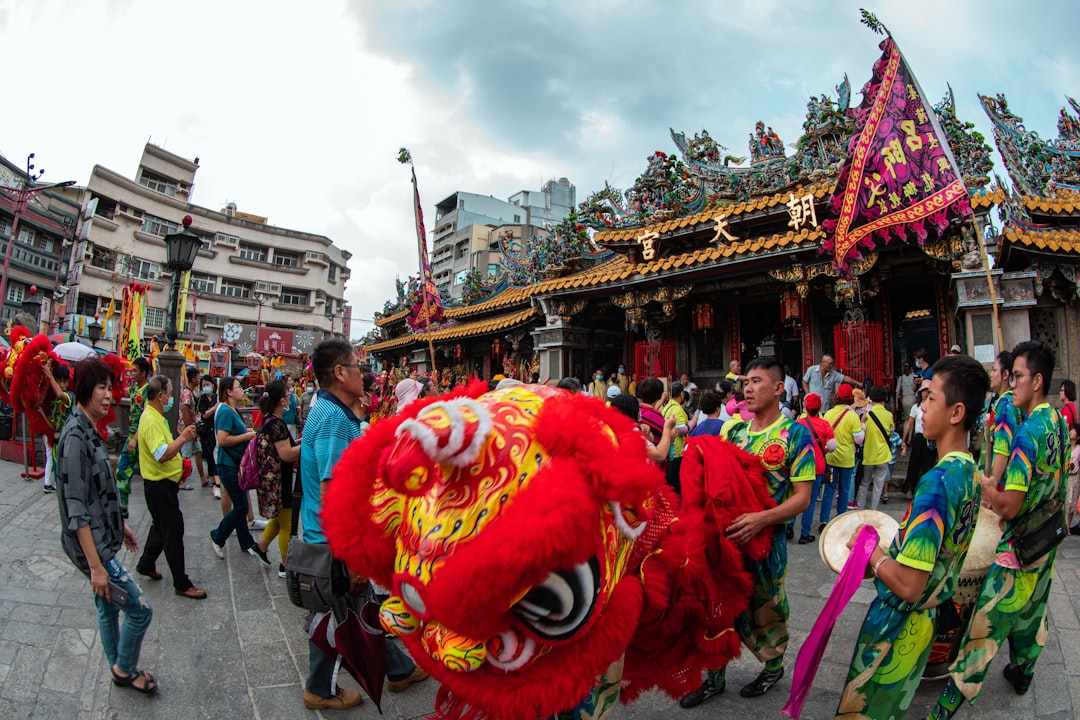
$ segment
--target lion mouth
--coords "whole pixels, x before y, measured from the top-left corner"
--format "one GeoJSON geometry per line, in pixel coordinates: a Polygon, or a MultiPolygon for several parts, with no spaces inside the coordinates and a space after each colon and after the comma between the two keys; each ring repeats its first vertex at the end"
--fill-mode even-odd
{"type": "Polygon", "coordinates": [[[533,587],[511,609],[536,635],[545,640],[555,642],[567,639],[580,630],[591,617],[599,594],[601,581],[599,563],[595,557],[568,570],[560,570],[550,573],[543,582],[533,587]]]}

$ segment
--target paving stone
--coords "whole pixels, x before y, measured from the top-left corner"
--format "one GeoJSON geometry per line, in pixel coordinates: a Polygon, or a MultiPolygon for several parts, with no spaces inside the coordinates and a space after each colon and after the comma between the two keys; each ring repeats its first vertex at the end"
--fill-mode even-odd
{"type": "Polygon", "coordinates": [[[43,647],[51,647],[59,634],[61,628],[34,623],[9,621],[5,623],[0,636],[7,640],[11,640],[22,644],[43,647]]]}
{"type": "Polygon", "coordinates": [[[8,673],[0,693],[0,697],[23,702],[33,702],[37,699],[39,687],[41,683],[50,654],[47,648],[23,645],[19,649],[8,673]]]}
{"type": "Polygon", "coordinates": [[[65,693],[72,693],[76,694],[82,691],[83,679],[87,669],[87,654],[65,656],[55,655],[49,660],[42,685],[44,689],[65,693]]]}

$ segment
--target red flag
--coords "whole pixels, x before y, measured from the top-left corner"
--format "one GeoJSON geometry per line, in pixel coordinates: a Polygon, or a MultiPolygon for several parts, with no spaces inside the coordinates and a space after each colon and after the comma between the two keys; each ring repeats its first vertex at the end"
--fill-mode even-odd
{"type": "Polygon", "coordinates": [[[884,54],[874,65],[872,78],[865,88],[863,103],[852,111],[856,122],[856,131],[849,144],[847,161],[841,170],[824,226],[828,235],[822,250],[832,254],[835,266],[844,274],[851,262],[861,259],[860,249],[870,250],[894,237],[903,241],[913,233],[921,245],[928,238],[927,221],[941,233],[953,218],[971,214],[968,194],[946,138],[930,105],[893,39],[888,37],[880,44],[884,54]]]}
{"type": "Polygon", "coordinates": [[[414,207],[420,264],[420,287],[407,323],[415,330],[425,328],[442,320],[443,305],[437,288],[432,279],[432,274],[428,254],[423,214],[414,167],[412,173],[412,182],[414,190],[414,207]]]}

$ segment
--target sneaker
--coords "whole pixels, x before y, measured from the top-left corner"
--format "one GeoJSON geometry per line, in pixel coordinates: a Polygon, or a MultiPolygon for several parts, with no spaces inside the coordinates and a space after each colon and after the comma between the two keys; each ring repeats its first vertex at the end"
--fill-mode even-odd
{"type": "Polygon", "coordinates": [[[247,549],[247,553],[255,558],[265,567],[272,567],[272,564],[264,551],[260,550],[256,544],[247,549]]]}
{"type": "Polygon", "coordinates": [[[212,548],[215,555],[220,559],[224,559],[225,557],[223,546],[219,545],[216,541],[211,534],[210,538],[212,543],[212,548]]]}
{"type": "Polygon", "coordinates": [[[46,494],[50,494],[55,493],[55,487],[50,484],[45,484],[42,491],[46,494]]]}
{"type": "Polygon", "coordinates": [[[400,693],[407,689],[410,685],[427,679],[429,676],[421,667],[415,666],[411,674],[407,677],[401,680],[388,680],[387,685],[390,691],[396,693],[400,693]]]}
{"type": "Polygon", "coordinates": [[[799,537],[798,544],[802,545],[810,543],[815,541],[816,536],[812,535],[807,536],[799,537]]]}
{"type": "Polygon", "coordinates": [[[784,675],[784,667],[777,671],[773,672],[763,669],[759,674],[755,680],[743,687],[740,691],[741,697],[756,697],[761,696],[768,692],[784,675]]]}
{"type": "Polygon", "coordinates": [[[847,506],[848,510],[856,510],[860,507],[854,502],[849,502],[847,506]]]}
{"type": "Polygon", "coordinates": [[[286,578],[287,576],[286,570],[284,565],[279,563],[278,570],[278,578],[286,578]]]}
{"type": "Polygon", "coordinates": [[[1020,668],[1011,664],[1007,664],[1003,670],[1003,675],[1013,687],[1017,695],[1025,695],[1028,691],[1032,682],[1033,676],[1024,674],[1020,668]]]}
{"type": "Polygon", "coordinates": [[[126,519],[125,520],[129,518],[129,512],[127,508],[121,508],[121,511],[122,519],[126,519]]]}
{"type": "Polygon", "coordinates": [[[726,687],[726,682],[717,687],[711,681],[705,681],[699,688],[683,696],[679,701],[680,708],[689,709],[698,706],[710,698],[723,693],[726,687]]]}
{"type": "Polygon", "coordinates": [[[794,538],[794,530],[792,525],[788,525],[785,531],[786,537],[789,541],[794,538]]]}
{"type": "Polygon", "coordinates": [[[305,688],[303,694],[303,703],[306,708],[314,710],[324,709],[329,710],[343,710],[358,706],[362,703],[363,699],[360,692],[339,688],[335,696],[328,698],[324,698],[313,693],[305,688]]]}
{"type": "Polygon", "coordinates": [[[221,499],[221,490],[220,486],[216,485],[213,488],[212,492],[215,499],[221,499]]]}
{"type": "Polygon", "coordinates": [[[826,521],[821,523],[819,524],[818,533],[821,534],[827,525],[826,521]]]}
{"type": "Polygon", "coordinates": [[[248,526],[250,531],[260,531],[266,528],[268,521],[264,519],[260,518],[255,518],[250,522],[248,526]]]}

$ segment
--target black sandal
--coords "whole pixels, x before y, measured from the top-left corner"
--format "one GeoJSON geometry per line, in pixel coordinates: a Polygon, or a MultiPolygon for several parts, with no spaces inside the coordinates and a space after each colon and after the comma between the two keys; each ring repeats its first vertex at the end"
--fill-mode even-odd
{"type": "Polygon", "coordinates": [[[145,671],[139,670],[132,674],[124,676],[118,675],[115,670],[111,670],[113,683],[119,687],[128,687],[143,694],[152,695],[158,691],[158,687],[155,680],[151,674],[145,671]],[[139,677],[144,677],[144,686],[140,687],[134,684],[139,677]]]}

